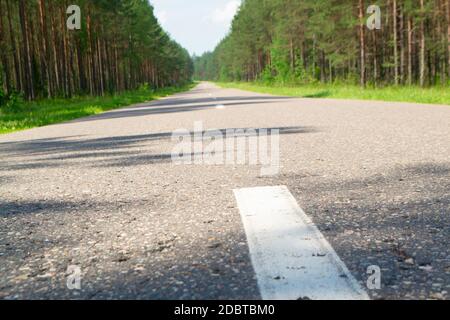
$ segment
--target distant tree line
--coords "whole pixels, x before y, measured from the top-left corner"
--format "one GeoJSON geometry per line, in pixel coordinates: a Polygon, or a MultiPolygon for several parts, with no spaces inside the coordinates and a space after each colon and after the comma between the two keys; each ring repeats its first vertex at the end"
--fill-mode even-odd
{"type": "Polygon", "coordinates": [[[63,0],[0,0],[0,89],[4,95],[16,92],[21,93],[29,100],[48,97],[68,97],[81,94],[100,95],[134,89],[144,84],[157,88],[176,84],[189,80],[193,72],[192,60],[187,51],[171,39],[167,33],[162,29],[154,15],[153,9],[147,0],[77,0],[76,4],[81,8],[81,29],[73,31],[68,30],[66,23],[69,16],[66,12],[71,2],[63,0]]]}
{"type": "Polygon", "coordinates": [[[418,84],[422,86],[440,84],[450,84],[450,0],[258,0],[243,0],[240,10],[234,19],[230,33],[217,47],[214,51],[195,58],[195,77],[199,79],[231,81],[275,81],[283,83],[333,82],[338,81],[359,82],[363,87],[367,84],[418,84]],[[381,30],[369,30],[366,26],[368,16],[367,9],[371,5],[378,5],[381,9],[381,30]]]}

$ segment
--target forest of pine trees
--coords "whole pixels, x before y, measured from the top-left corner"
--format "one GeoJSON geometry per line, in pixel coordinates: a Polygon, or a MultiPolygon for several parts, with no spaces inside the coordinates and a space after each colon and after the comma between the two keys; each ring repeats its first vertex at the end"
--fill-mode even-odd
{"type": "Polygon", "coordinates": [[[81,30],[69,31],[66,24],[69,15],[65,12],[71,3],[65,0],[0,0],[0,94],[21,93],[28,101],[39,98],[68,97],[85,94],[94,95],[101,95],[135,89],[145,84],[155,88],[178,84],[190,80],[193,72],[192,60],[187,51],[174,42],[162,29],[154,15],[152,7],[147,0],[77,0],[76,4],[80,6],[82,19],[81,30]]]}
{"type": "Polygon", "coordinates": [[[230,33],[217,47],[214,51],[195,58],[196,79],[231,81],[262,81],[286,83],[340,82],[379,85],[448,85],[450,78],[450,0],[269,0],[243,0],[240,10],[234,19],[230,33]],[[380,6],[382,15],[381,30],[370,30],[366,27],[367,9],[371,4],[380,6]]]}

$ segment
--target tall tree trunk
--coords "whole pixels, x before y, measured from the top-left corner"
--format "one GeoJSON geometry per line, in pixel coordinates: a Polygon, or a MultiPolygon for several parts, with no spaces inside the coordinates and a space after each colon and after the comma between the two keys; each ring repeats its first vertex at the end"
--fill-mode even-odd
{"type": "MultiPolygon", "coordinates": [[[[11,92],[11,87],[10,89],[11,83],[10,72],[7,54],[7,49],[5,32],[6,28],[4,28],[3,21],[3,16],[4,15],[0,14],[0,41],[1,59],[3,70],[2,70],[5,76],[4,83],[5,93],[8,94],[11,92]]],[[[3,12],[2,7],[3,3],[4,2],[0,0],[0,12],[3,12]]]]}
{"type": "MultiPolygon", "coordinates": [[[[110,64],[107,51],[107,46],[106,41],[101,41],[100,44],[102,59],[104,62],[103,66],[104,82],[104,86],[106,91],[110,90],[110,64]]],[[[103,32],[103,27],[102,30],[103,32]]]]}
{"type": "MultiPolygon", "coordinates": [[[[61,74],[58,61],[58,51],[56,46],[58,41],[57,36],[54,16],[52,13],[51,18],[51,30],[53,37],[52,41],[51,42],[52,44],[53,60],[54,84],[53,86],[54,90],[54,94],[56,94],[56,92],[60,93],[61,87],[61,74]]],[[[53,5],[51,1],[50,4],[50,12],[56,12],[53,10],[56,10],[53,5]]]]}
{"type": "Polygon", "coordinates": [[[115,77],[116,89],[117,91],[121,91],[121,86],[119,77],[119,73],[118,58],[118,49],[116,39],[114,39],[114,73],[115,77]]]}
{"type": "Polygon", "coordinates": [[[397,25],[398,21],[397,18],[398,14],[397,9],[397,0],[393,0],[392,7],[393,5],[393,15],[392,13],[393,19],[393,37],[394,57],[394,81],[395,85],[399,85],[399,76],[398,55],[398,32],[397,25]]]}
{"type": "Polygon", "coordinates": [[[8,23],[9,29],[10,41],[13,57],[14,64],[15,78],[16,82],[15,82],[17,90],[22,91],[23,89],[22,78],[21,73],[20,60],[18,54],[18,50],[17,50],[15,34],[12,24],[12,13],[10,4],[10,0],[6,0],[7,7],[8,23]]]}
{"type": "Polygon", "coordinates": [[[79,80],[79,86],[80,90],[84,93],[86,93],[87,89],[85,65],[82,52],[81,49],[81,41],[82,40],[78,39],[77,50],[77,60],[78,64],[79,80]]]}
{"type": "Polygon", "coordinates": [[[91,24],[90,7],[88,7],[87,23],[88,47],[88,53],[87,57],[88,63],[89,85],[90,95],[94,94],[95,90],[94,81],[94,73],[93,54],[92,39],[91,24]]]}
{"type": "Polygon", "coordinates": [[[400,9],[400,28],[399,32],[400,36],[399,40],[400,42],[400,81],[403,85],[404,84],[405,78],[405,36],[404,38],[405,30],[405,22],[404,9],[402,6],[400,9]]]}
{"type": "Polygon", "coordinates": [[[61,6],[59,15],[60,21],[59,27],[61,31],[61,40],[60,44],[61,48],[60,52],[61,70],[61,76],[62,84],[64,95],[67,99],[70,95],[69,94],[68,76],[69,72],[68,67],[68,55],[66,39],[66,21],[65,17],[66,17],[65,11],[61,6]]]}
{"type": "Polygon", "coordinates": [[[413,72],[413,24],[412,18],[408,18],[408,84],[412,86],[413,72]]]}
{"type": "Polygon", "coordinates": [[[373,80],[375,85],[377,85],[378,81],[378,59],[377,40],[377,36],[376,32],[374,32],[372,33],[373,41],[373,46],[374,50],[373,55],[373,80]]]}
{"type": "Polygon", "coordinates": [[[47,25],[46,21],[45,12],[46,12],[44,2],[43,0],[38,0],[39,8],[39,16],[41,36],[41,51],[42,49],[41,58],[41,64],[43,72],[44,77],[44,82],[46,82],[47,88],[47,94],[50,98],[52,95],[50,76],[49,68],[47,61],[49,61],[48,48],[48,42],[49,44],[48,38],[47,25]]]}
{"type": "Polygon", "coordinates": [[[363,0],[359,0],[359,18],[360,22],[359,29],[360,54],[360,83],[362,87],[365,87],[366,82],[365,75],[365,35],[364,12],[364,2],[363,0]]]}
{"type": "Polygon", "coordinates": [[[425,52],[426,54],[425,31],[425,23],[424,0],[420,0],[420,7],[421,15],[420,13],[421,18],[420,25],[420,66],[419,76],[420,80],[420,86],[423,87],[425,86],[425,70],[426,66],[425,65],[426,61],[425,52]]]}
{"type": "Polygon", "coordinates": [[[34,80],[32,67],[31,52],[31,48],[30,44],[28,24],[26,4],[26,0],[19,0],[19,13],[21,26],[23,46],[24,60],[24,72],[25,76],[26,88],[25,93],[28,100],[31,100],[35,98],[34,87],[34,80]]]}
{"type": "Polygon", "coordinates": [[[104,81],[104,69],[103,65],[100,41],[99,37],[97,37],[97,44],[96,51],[97,49],[98,68],[98,72],[99,72],[98,76],[100,80],[100,94],[103,96],[105,92],[104,81]]]}

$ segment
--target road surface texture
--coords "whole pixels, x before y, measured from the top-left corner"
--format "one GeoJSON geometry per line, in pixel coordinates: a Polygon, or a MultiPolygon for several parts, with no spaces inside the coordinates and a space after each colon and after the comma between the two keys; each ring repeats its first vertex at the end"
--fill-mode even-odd
{"type": "Polygon", "coordinates": [[[61,124],[0,136],[0,298],[7,299],[261,299],[256,277],[250,259],[249,248],[233,190],[253,187],[286,186],[360,284],[366,286],[368,266],[375,265],[381,267],[382,285],[380,290],[366,290],[372,299],[450,299],[450,106],[424,105],[382,102],[287,98],[220,88],[203,83],[191,91],[159,100],[61,124]],[[170,139],[173,131],[182,128],[194,131],[194,122],[202,121],[204,129],[251,128],[278,128],[280,132],[281,169],[279,175],[261,178],[259,165],[175,165],[170,158],[174,143],[170,139]],[[66,285],[69,265],[78,266],[82,272],[81,290],[69,290],[66,285]]]}

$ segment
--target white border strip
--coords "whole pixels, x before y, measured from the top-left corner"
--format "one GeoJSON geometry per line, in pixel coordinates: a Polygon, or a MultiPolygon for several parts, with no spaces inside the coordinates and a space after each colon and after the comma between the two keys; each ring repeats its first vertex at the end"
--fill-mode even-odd
{"type": "Polygon", "coordinates": [[[369,296],[359,284],[318,229],[299,206],[286,186],[265,187],[233,190],[235,195],[247,235],[252,263],[257,277],[262,298],[268,300],[296,300],[300,299],[323,300],[368,300],[369,296]]]}

